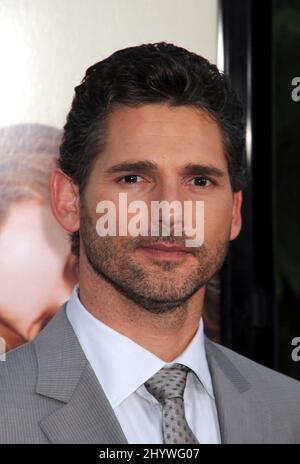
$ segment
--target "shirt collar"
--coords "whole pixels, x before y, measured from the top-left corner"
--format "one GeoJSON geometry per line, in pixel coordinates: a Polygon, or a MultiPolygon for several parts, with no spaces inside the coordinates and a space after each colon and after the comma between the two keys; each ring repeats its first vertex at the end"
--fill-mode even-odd
{"type": "Polygon", "coordinates": [[[193,370],[209,395],[214,399],[212,383],[205,352],[203,322],[201,317],[197,332],[185,350],[175,359],[171,362],[167,363],[126,336],[113,329],[96,318],[84,307],[79,298],[78,293],[79,283],[74,287],[66,308],[67,316],[78,338],[82,348],[112,406],[117,406],[158,371],[163,367],[175,363],[181,363],[193,370]]]}

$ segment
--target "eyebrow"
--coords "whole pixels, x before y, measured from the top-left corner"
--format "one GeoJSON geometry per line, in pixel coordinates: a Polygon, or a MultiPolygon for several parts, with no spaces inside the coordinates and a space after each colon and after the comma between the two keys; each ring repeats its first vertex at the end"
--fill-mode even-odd
{"type": "Polygon", "coordinates": [[[194,163],[190,163],[186,165],[185,165],[182,171],[182,174],[187,175],[209,175],[214,177],[221,178],[225,177],[225,172],[222,170],[214,166],[210,165],[194,163]]]}
{"type": "MultiPolygon", "coordinates": [[[[111,175],[118,173],[135,171],[137,173],[153,173],[158,172],[159,169],[157,164],[151,161],[145,160],[146,161],[128,162],[123,162],[112,166],[106,170],[106,174],[111,175]]],[[[181,173],[184,175],[207,175],[219,178],[225,177],[225,172],[218,168],[210,164],[188,163],[182,168],[181,173]]]]}

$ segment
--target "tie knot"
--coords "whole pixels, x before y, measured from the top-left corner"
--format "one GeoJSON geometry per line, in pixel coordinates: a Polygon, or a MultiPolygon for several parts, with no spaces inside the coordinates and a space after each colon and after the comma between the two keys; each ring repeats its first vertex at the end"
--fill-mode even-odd
{"type": "Polygon", "coordinates": [[[185,387],[187,374],[190,369],[182,364],[175,363],[169,367],[164,367],[155,374],[144,384],[146,388],[159,402],[163,402],[168,399],[178,397],[183,398],[184,391],[185,387]]]}

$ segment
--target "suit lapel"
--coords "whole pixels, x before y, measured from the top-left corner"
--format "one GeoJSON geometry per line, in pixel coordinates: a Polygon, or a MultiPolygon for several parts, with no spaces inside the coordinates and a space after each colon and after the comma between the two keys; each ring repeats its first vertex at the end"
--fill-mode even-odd
{"type": "Polygon", "coordinates": [[[71,443],[78,444],[82,443],[95,444],[124,444],[128,443],[117,419],[94,374],[89,364],[85,368],[79,383],[72,396],[70,401],[42,420],[39,424],[51,443],[71,443]]]}
{"type": "Polygon", "coordinates": [[[227,444],[266,443],[269,429],[269,415],[261,397],[224,352],[219,346],[205,337],[205,344],[208,363],[212,379],[220,428],[221,440],[221,444],[227,444]],[[259,422],[256,417],[262,417],[259,422]]]}
{"type": "Polygon", "coordinates": [[[40,421],[39,425],[51,443],[82,443],[97,444],[106,443],[113,444],[117,443],[124,444],[128,443],[115,414],[89,363],[86,358],[75,334],[67,318],[64,304],[34,341],[38,364],[38,378],[36,390],[38,394],[61,401],[61,406],[40,421]]]}

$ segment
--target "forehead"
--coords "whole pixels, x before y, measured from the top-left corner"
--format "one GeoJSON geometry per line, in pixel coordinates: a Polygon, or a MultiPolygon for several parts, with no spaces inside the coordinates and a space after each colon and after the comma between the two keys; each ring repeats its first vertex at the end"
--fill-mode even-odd
{"type": "Polygon", "coordinates": [[[160,162],[164,160],[169,163],[181,164],[191,161],[213,162],[221,167],[225,167],[226,163],[221,132],[217,123],[207,114],[193,107],[184,106],[178,107],[171,107],[165,104],[150,104],[132,108],[123,106],[116,109],[109,115],[106,136],[106,147],[100,158],[102,167],[115,162],[123,161],[129,157],[136,159],[143,159],[150,158],[160,162]]]}

